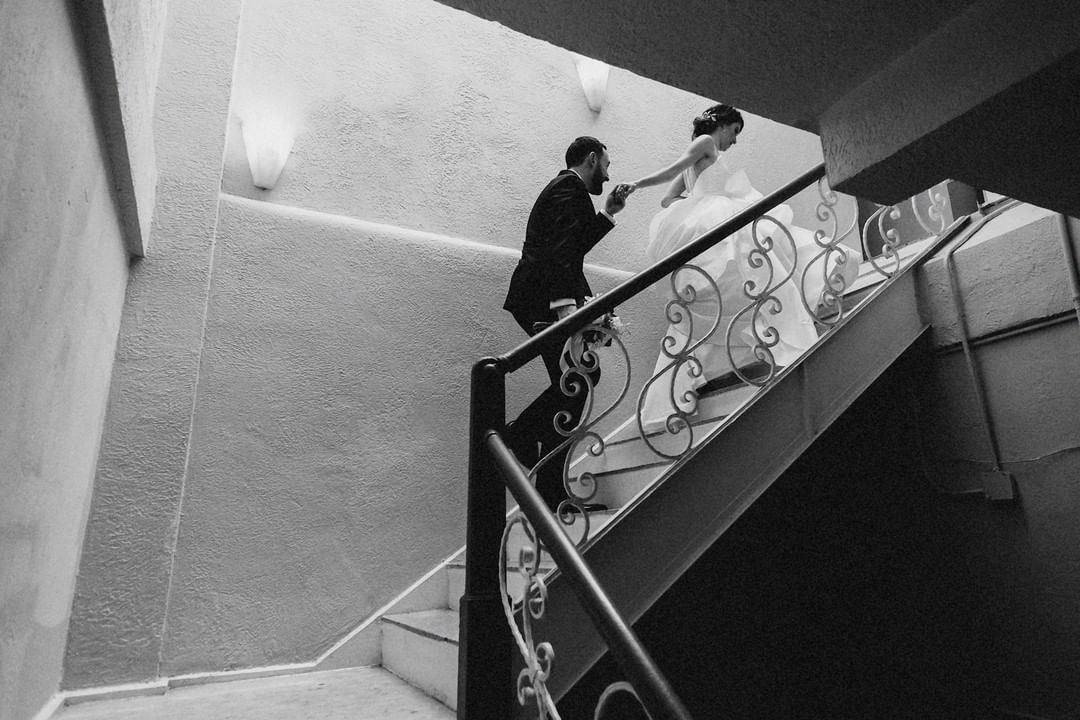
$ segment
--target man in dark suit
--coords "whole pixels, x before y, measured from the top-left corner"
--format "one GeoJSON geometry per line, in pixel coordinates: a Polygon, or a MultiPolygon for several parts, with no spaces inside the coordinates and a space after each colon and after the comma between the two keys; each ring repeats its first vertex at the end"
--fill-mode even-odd
{"type": "MultiPolygon", "coordinates": [[[[537,199],[529,216],[521,258],[514,271],[504,306],[529,336],[576,311],[592,293],[583,271],[584,257],[614,226],[614,215],[625,207],[626,189],[620,185],[608,196],[603,211],[596,212],[589,195],[601,195],[610,162],[605,145],[594,137],[579,137],[566,149],[566,168],[548,183],[537,199]]],[[[552,384],[526,408],[508,428],[507,441],[524,466],[531,468],[566,438],[554,428],[553,419],[560,410],[570,412],[570,422],[561,424],[565,430],[576,426],[587,398],[584,388],[575,395],[566,395],[560,387],[564,341],[548,342],[540,352],[552,384]]],[[[562,484],[566,450],[551,458],[538,472],[536,487],[553,512],[566,495],[562,484]]],[[[590,372],[594,385],[599,380],[600,370],[590,372]]]]}

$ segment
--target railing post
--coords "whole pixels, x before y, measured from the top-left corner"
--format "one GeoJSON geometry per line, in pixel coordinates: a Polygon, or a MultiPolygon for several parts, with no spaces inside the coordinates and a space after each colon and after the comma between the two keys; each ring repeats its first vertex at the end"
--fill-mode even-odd
{"type": "Polygon", "coordinates": [[[515,685],[512,668],[513,641],[503,611],[500,589],[499,553],[506,516],[505,489],[484,439],[489,430],[502,431],[505,423],[505,375],[494,358],[485,358],[473,365],[471,380],[469,458],[465,592],[460,601],[457,720],[479,720],[483,718],[510,718],[515,695],[515,685]]]}

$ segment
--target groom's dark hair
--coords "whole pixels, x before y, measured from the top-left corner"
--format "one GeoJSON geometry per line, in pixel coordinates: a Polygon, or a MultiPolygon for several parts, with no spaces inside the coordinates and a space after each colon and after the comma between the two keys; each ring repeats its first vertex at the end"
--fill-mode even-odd
{"type": "Polygon", "coordinates": [[[566,167],[571,168],[580,164],[593,152],[597,153],[598,157],[606,150],[606,146],[594,137],[588,136],[582,136],[575,139],[568,148],[565,155],[566,167]]]}

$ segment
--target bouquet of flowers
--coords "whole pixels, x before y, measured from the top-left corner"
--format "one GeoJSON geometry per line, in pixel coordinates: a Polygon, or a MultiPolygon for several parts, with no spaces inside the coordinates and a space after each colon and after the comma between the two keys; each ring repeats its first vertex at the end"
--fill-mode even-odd
{"type": "MultiPolygon", "coordinates": [[[[612,310],[594,320],[592,324],[603,328],[606,332],[597,331],[586,328],[583,332],[582,336],[585,342],[591,345],[611,346],[612,337],[620,337],[629,336],[630,332],[627,324],[612,310]]],[[[585,305],[596,298],[590,296],[586,298],[585,305]]]]}

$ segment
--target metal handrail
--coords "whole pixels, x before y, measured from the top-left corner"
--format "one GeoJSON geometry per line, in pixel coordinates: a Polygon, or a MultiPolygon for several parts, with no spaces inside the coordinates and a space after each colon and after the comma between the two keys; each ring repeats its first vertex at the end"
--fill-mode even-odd
{"type": "Polygon", "coordinates": [[[1066,263],[1067,273],[1072,293],[1072,302],[1078,321],[1080,321],[1080,271],[1074,247],[1069,217],[1063,214],[1058,214],[1058,225],[1063,247],[1064,258],[1066,263]]]}
{"type": "Polygon", "coordinates": [[[567,578],[585,610],[608,646],[614,658],[633,686],[639,699],[654,720],[692,720],[690,715],[629,624],[617,610],[574,544],[560,527],[517,460],[498,433],[492,430],[486,434],[486,446],[493,455],[511,493],[530,522],[543,546],[567,578]]]}
{"type": "Polygon", "coordinates": [[[520,508],[565,574],[639,695],[641,702],[658,718],[689,720],[689,715],[630,628],[618,614],[577,551],[550,514],[498,433],[505,427],[505,377],[538,356],[545,343],[564,340],[661,279],[825,176],[825,164],[819,164],[740,212],[666,258],[645,269],[502,356],[484,358],[473,365],[470,408],[470,441],[465,593],[461,601],[461,631],[459,645],[458,718],[509,717],[514,700],[509,678],[499,679],[513,646],[507,631],[497,632],[491,619],[502,607],[498,560],[501,537],[496,531],[505,524],[504,487],[508,486],[520,504],[520,508]],[[480,665],[496,665],[494,672],[479,672],[480,665]]]}
{"type": "Polygon", "coordinates": [[[699,238],[620,284],[505,354],[497,358],[498,365],[507,373],[514,372],[540,354],[540,348],[549,342],[567,338],[607,312],[613,311],[617,306],[668,275],[681,266],[752,222],[776,206],[789,199],[825,176],[825,165],[820,164],[736,214],[699,238]]]}
{"type": "Polygon", "coordinates": [[[1003,473],[1000,449],[995,425],[985,390],[985,382],[970,343],[970,333],[960,288],[955,259],[956,252],[975,236],[975,231],[994,218],[1018,204],[1017,200],[1009,200],[1000,204],[981,218],[973,229],[961,240],[949,248],[945,255],[945,262],[951,298],[957,317],[961,343],[968,371],[979,406],[984,429],[993,458],[994,472],[1003,473]]]}

